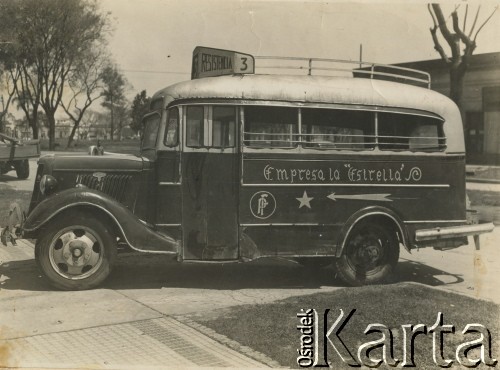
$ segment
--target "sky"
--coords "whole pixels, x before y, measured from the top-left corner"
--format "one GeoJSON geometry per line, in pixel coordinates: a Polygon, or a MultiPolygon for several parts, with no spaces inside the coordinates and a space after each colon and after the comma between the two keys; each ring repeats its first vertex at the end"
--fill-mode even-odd
{"type": "MultiPolygon", "coordinates": [[[[145,88],[150,95],[164,87],[190,78],[192,51],[197,45],[234,50],[255,55],[310,57],[359,60],[361,43],[363,52],[363,60],[378,63],[394,63],[440,58],[434,49],[429,29],[433,23],[424,1],[363,1],[339,2],[262,0],[258,1],[236,0],[99,0],[102,11],[109,11],[114,31],[109,39],[109,47],[116,63],[131,84],[127,95],[131,97],[145,88]]],[[[500,52],[500,8],[478,36],[476,53],[500,52]]],[[[449,15],[458,3],[458,13],[463,17],[466,1],[442,2],[443,11],[451,26],[449,15]]],[[[500,1],[481,1],[481,10],[477,24],[482,23],[500,1]]],[[[469,28],[479,2],[469,2],[469,28]]]]}

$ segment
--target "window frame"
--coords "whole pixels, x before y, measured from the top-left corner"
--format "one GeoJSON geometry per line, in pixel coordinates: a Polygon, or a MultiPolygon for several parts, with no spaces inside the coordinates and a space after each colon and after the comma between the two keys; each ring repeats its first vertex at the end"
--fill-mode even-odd
{"type": "Polygon", "coordinates": [[[154,112],[147,113],[142,119],[142,126],[143,126],[141,142],[141,152],[144,150],[156,150],[157,148],[158,143],[158,139],[162,124],[162,118],[160,113],[156,111],[152,111],[154,112]],[[144,147],[144,140],[145,134],[144,136],[145,130],[146,120],[147,120],[154,116],[158,116],[159,122],[158,120],[158,125],[156,137],[155,142],[153,147],[144,147]]]}
{"type": "Polygon", "coordinates": [[[179,137],[180,137],[179,133],[181,132],[181,124],[182,118],[180,110],[178,106],[173,106],[166,109],[166,120],[164,136],[163,141],[163,145],[168,148],[175,148],[179,146],[180,142],[179,137]],[[173,109],[177,111],[177,124],[176,137],[176,141],[175,145],[173,145],[167,144],[168,126],[169,128],[170,113],[173,109]]]}
{"type": "MultiPolygon", "coordinates": [[[[352,151],[374,151],[377,147],[377,132],[376,117],[377,113],[376,111],[360,109],[342,109],[332,108],[302,107],[299,112],[300,116],[300,128],[301,132],[300,137],[300,146],[304,149],[327,150],[352,151]],[[354,135],[343,135],[346,137],[360,136],[363,138],[363,142],[359,143],[359,148],[356,148],[356,145],[344,146],[346,143],[336,142],[334,142],[327,146],[323,147],[314,145],[314,142],[304,140],[303,136],[309,136],[301,131],[305,124],[304,121],[304,117],[303,113],[308,110],[338,111],[345,112],[362,112],[363,114],[370,115],[369,125],[372,132],[371,134],[354,135]],[[364,140],[368,138],[368,142],[364,140]]],[[[331,134],[317,134],[320,135],[333,135],[331,134]]],[[[342,136],[342,134],[336,134],[334,135],[342,136]]],[[[339,126],[329,126],[340,128],[339,126]]]]}
{"type": "Polygon", "coordinates": [[[446,151],[447,145],[447,138],[444,126],[446,121],[440,116],[430,112],[421,112],[408,108],[409,111],[403,108],[389,107],[351,107],[347,106],[331,107],[321,104],[308,106],[286,105],[267,105],[263,103],[261,104],[244,104],[240,105],[241,119],[241,146],[246,149],[255,150],[270,149],[274,150],[279,149],[290,150],[294,149],[299,150],[330,151],[373,152],[387,152],[391,151],[415,153],[417,152],[426,153],[441,153],[446,151]],[[303,120],[302,113],[304,109],[320,109],[331,110],[360,111],[374,114],[372,115],[373,134],[364,136],[373,140],[365,142],[368,147],[358,149],[350,147],[323,147],[325,148],[309,146],[303,140],[302,130],[303,120]],[[277,147],[262,145],[248,145],[247,143],[253,140],[247,138],[249,132],[245,130],[247,122],[245,111],[247,106],[264,106],[289,108],[298,110],[298,124],[297,145],[290,147],[277,147]],[[379,141],[379,113],[386,113],[404,116],[423,117],[437,121],[439,133],[436,138],[439,144],[434,149],[424,150],[410,147],[398,150],[394,149],[381,149],[379,141]]]}
{"type": "Polygon", "coordinates": [[[193,150],[200,149],[209,149],[209,144],[207,136],[211,136],[206,134],[209,130],[208,123],[208,109],[206,109],[206,105],[202,104],[186,104],[183,109],[184,113],[183,117],[184,125],[184,143],[185,147],[193,150]],[[202,144],[195,146],[188,144],[188,112],[190,108],[201,108],[203,112],[201,126],[203,130],[202,133],[202,144]]]}
{"type": "Polygon", "coordinates": [[[209,129],[208,131],[210,135],[209,149],[213,149],[220,150],[232,149],[236,148],[238,142],[237,138],[238,136],[238,125],[239,121],[238,108],[242,106],[237,105],[225,104],[227,105],[219,104],[209,105],[209,129]],[[213,121],[214,115],[214,110],[218,107],[228,107],[234,109],[234,136],[232,145],[226,146],[215,146],[214,143],[214,119],[213,121]]]}
{"type": "Polygon", "coordinates": [[[261,104],[259,105],[241,105],[241,109],[243,118],[242,123],[242,145],[247,148],[256,149],[275,149],[292,150],[301,147],[301,107],[296,106],[292,106],[270,105],[261,104]],[[281,109],[292,109],[297,111],[296,132],[288,134],[284,133],[285,134],[277,133],[279,134],[270,133],[266,133],[270,135],[291,135],[292,139],[290,142],[291,146],[271,146],[263,144],[264,145],[248,145],[247,142],[256,141],[256,139],[247,139],[245,135],[267,134],[265,133],[249,132],[245,130],[247,126],[248,122],[247,116],[246,114],[248,107],[268,108],[281,109]]]}
{"type": "MultiPolygon", "coordinates": [[[[435,153],[444,152],[447,147],[447,138],[445,134],[444,125],[445,121],[442,118],[421,115],[404,113],[405,112],[377,112],[377,129],[376,133],[377,143],[377,149],[383,152],[409,152],[414,153],[418,152],[427,153],[435,153]],[[414,117],[424,117],[436,125],[438,137],[429,137],[426,139],[433,139],[437,140],[437,144],[432,147],[427,149],[423,148],[412,148],[409,140],[418,138],[417,136],[413,137],[412,136],[392,135],[380,135],[380,125],[381,125],[379,113],[397,116],[403,118],[407,116],[414,117]],[[383,146],[390,146],[392,143],[384,143],[383,141],[391,138],[403,138],[408,139],[407,147],[402,147],[401,149],[388,147],[383,146]]],[[[406,145],[406,143],[400,143],[396,142],[391,145],[406,145]]],[[[414,125],[415,128],[423,126],[414,125]]],[[[403,123],[399,125],[406,125],[403,123]]]]}

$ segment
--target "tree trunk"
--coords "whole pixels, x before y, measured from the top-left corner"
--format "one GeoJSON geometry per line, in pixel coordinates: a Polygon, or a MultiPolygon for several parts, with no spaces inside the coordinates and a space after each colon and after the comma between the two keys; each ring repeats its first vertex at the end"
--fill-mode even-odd
{"type": "Polygon", "coordinates": [[[49,110],[46,114],[49,125],[49,150],[53,151],[54,150],[55,150],[55,112],[51,112],[49,110]]]}
{"type": "Polygon", "coordinates": [[[450,97],[458,106],[462,111],[463,84],[465,72],[460,68],[450,68],[450,97]]]}
{"type": "Polygon", "coordinates": [[[70,148],[70,146],[74,139],[74,136],[78,127],[79,127],[80,120],[79,120],[75,122],[74,123],[74,124],[71,132],[68,139],[67,148],[70,148]]]}
{"type": "Polygon", "coordinates": [[[33,112],[33,116],[31,119],[27,116],[28,123],[32,130],[33,134],[33,139],[37,139],[39,138],[38,121],[37,111],[35,111],[33,112]]]}
{"type": "Polygon", "coordinates": [[[110,105],[111,113],[111,131],[110,136],[112,142],[114,139],[114,109],[113,102],[113,98],[111,95],[111,107],[110,105]]]}
{"type": "Polygon", "coordinates": [[[0,133],[4,133],[5,131],[5,122],[4,124],[5,111],[4,113],[0,113],[0,133]]]}
{"type": "Polygon", "coordinates": [[[450,69],[450,97],[457,105],[459,109],[462,120],[462,124],[464,125],[463,129],[465,130],[465,115],[463,103],[463,92],[464,80],[466,69],[464,65],[461,64],[457,66],[452,66],[450,69]]]}
{"type": "Polygon", "coordinates": [[[31,126],[33,133],[33,139],[38,139],[39,137],[39,133],[37,125],[36,124],[32,126],[31,126]]]}

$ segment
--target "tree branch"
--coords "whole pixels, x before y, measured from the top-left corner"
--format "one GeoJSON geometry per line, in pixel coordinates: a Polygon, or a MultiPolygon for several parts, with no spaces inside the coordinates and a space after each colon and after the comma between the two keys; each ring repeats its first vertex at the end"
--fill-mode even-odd
{"type": "Polygon", "coordinates": [[[432,4],[432,7],[437,20],[437,25],[439,28],[443,36],[450,46],[454,46],[453,45],[455,41],[453,35],[448,28],[446,24],[446,21],[442,12],[441,8],[439,4],[432,4]]]}
{"type": "Polygon", "coordinates": [[[474,37],[473,39],[474,43],[478,35],[481,30],[492,17],[498,8],[498,4],[494,9],[492,13],[490,15],[483,23],[479,28],[474,37]]]}
{"type": "Polygon", "coordinates": [[[439,41],[437,34],[438,24],[431,8],[431,4],[428,4],[428,9],[433,21],[434,26],[430,29],[431,34],[434,44],[434,48],[440,55],[442,59],[443,60],[447,63],[451,62],[450,61],[439,41]]]}
{"type": "Polygon", "coordinates": [[[452,55],[452,63],[457,64],[455,63],[460,63],[461,56],[460,47],[460,38],[457,34],[451,33],[446,24],[446,21],[442,12],[441,8],[439,4],[431,4],[434,11],[438,24],[441,33],[447,42],[451,49],[452,55]]]}
{"type": "MultiPolygon", "coordinates": [[[[476,43],[472,40],[460,29],[459,25],[459,21],[457,12],[453,12],[452,15],[453,24],[453,28],[455,32],[459,37],[462,42],[463,42],[465,46],[464,53],[464,57],[469,57],[467,56],[473,55],[472,54],[476,47],[476,43]]],[[[468,61],[465,62],[468,63],[468,61]]]]}
{"type": "Polygon", "coordinates": [[[475,16],[474,21],[468,36],[469,36],[469,38],[471,37],[475,28],[478,18],[481,7],[481,5],[479,5],[475,16]]]}
{"type": "Polygon", "coordinates": [[[467,19],[468,13],[468,4],[466,4],[464,19],[463,26],[462,28],[465,32],[467,19]]]}

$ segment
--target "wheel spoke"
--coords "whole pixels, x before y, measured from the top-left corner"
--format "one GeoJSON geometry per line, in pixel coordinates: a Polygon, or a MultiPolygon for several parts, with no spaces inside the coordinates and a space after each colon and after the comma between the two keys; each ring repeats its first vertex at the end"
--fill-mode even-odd
{"type": "Polygon", "coordinates": [[[84,266],[83,265],[81,266],[68,265],[67,275],[80,275],[82,274],[82,270],[84,266]]]}
{"type": "Polygon", "coordinates": [[[64,246],[68,243],[76,238],[76,235],[74,234],[75,233],[71,231],[66,233],[65,233],[59,237],[60,238],[58,239],[62,241],[64,246]]]}
{"type": "Polygon", "coordinates": [[[86,263],[87,264],[92,265],[96,265],[100,258],[101,258],[101,254],[100,253],[96,253],[93,248],[90,248],[90,256],[87,258],[86,263]]]}
{"type": "Polygon", "coordinates": [[[94,236],[88,233],[86,233],[84,234],[78,238],[80,240],[86,244],[86,245],[91,247],[97,240],[94,236]]]}

